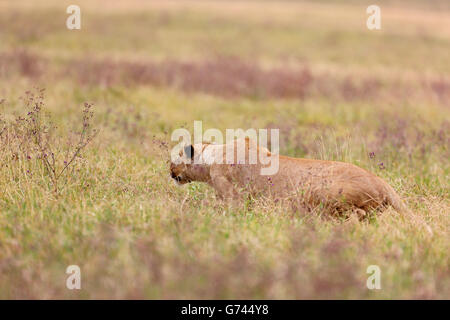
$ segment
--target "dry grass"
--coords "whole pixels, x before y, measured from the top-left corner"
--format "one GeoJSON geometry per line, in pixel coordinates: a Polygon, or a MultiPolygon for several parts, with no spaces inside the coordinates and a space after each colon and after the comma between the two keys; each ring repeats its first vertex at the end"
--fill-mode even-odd
{"type": "Polygon", "coordinates": [[[16,50],[11,52],[5,52],[0,55],[0,77],[7,79],[18,74],[31,80],[54,79],[68,79],[78,81],[80,86],[89,86],[112,87],[120,85],[128,87],[147,85],[158,87],[170,87],[190,93],[200,92],[229,98],[238,97],[247,97],[255,99],[274,98],[286,98],[325,97],[336,100],[359,100],[378,99],[382,96],[402,101],[432,100],[432,102],[446,106],[450,105],[450,83],[445,77],[421,77],[415,81],[402,82],[400,78],[385,80],[381,77],[365,75],[333,73],[329,71],[314,71],[306,65],[294,68],[286,66],[282,67],[262,68],[256,64],[234,57],[222,57],[200,62],[164,61],[160,62],[149,61],[145,62],[84,58],[63,63],[55,70],[49,67],[48,59],[23,50],[16,50]],[[240,74],[239,78],[235,78],[234,74],[240,74]]]}
{"type": "Polygon", "coordinates": [[[57,0],[37,9],[32,1],[1,2],[0,33],[0,178],[0,298],[72,299],[77,298],[288,298],[448,299],[450,294],[449,245],[450,98],[448,12],[446,1],[424,2],[416,1],[404,9],[401,2],[386,3],[382,33],[370,33],[364,28],[365,2],[353,2],[342,7],[334,2],[289,2],[282,6],[272,3],[203,1],[198,3],[118,1],[105,7],[104,2],[81,2],[84,18],[81,32],[64,29],[65,7],[57,0]],[[172,130],[181,127],[192,128],[193,120],[203,120],[204,128],[280,128],[281,153],[293,156],[348,161],[368,169],[383,177],[399,192],[413,212],[403,217],[391,209],[366,221],[329,217],[319,210],[307,213],[301,208],[255,198],[234,209],[217,200],[212,189],[196,182],[180,189],[168,179],[168,139],[172,130]],[[25,92],[35,86],[47,88],[42,113],[52,119],[52,135],[48,137],[54,149],[62,150],[59,168],[63,168],[83,127],[82,107],[86,100],[96,103],[91,125],[100,132],[79,155],[72,169],[66,171],[57,191],[39,148],[33,154],[23,141],[34,136],[15,120],[30,117],[25,92]],[[72,291],[65,287],[67,265],[79,264],[82,274],[82,291],[72,291]],[[373,263],[382,268],[382,290],[371,291],[366,288],[366,268],[373,263]]]}

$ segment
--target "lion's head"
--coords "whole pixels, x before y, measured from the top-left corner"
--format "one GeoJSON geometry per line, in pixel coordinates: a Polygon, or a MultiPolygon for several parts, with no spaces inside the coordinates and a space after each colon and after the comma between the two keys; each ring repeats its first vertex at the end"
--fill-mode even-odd
{"type": "Polygon", "coordinates": [[[201,144],[188,145],[181,149],[178,154],[172,155],[170,167],[170,176],[179,184],[185,184],[194,181],[208,182],[210,178],[210,163],[206,163],[203,158],[206,147],[212,145],[208,143],[199,143],[201,144]]]}
{"type": "Polygon", "coordinates": [[[179,184],[185,184],[190,182],[194,179],[189,174],[192,164],[194,157],[194,148],[191,144],[183,148],[175,159],[172,158],[170,166],[170,174],[173,179],[179,184]]]}

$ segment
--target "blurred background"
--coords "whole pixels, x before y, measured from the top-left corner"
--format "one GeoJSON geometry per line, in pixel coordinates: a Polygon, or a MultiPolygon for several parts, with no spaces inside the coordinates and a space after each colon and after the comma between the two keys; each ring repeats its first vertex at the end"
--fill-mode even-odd
{"type": "Polygon", "coordinates": [[[0,187],[0,298],[367,298],[449,298],[448,251],[450,88],[450,0],[378,1],[218,1],[146,1],[142,0],[88,1],[0,1],[0,102],[0,112],[7,121],[27,113],[20,98],[33,87],[45,88],[45,106],[62,134],[80,122],[80,112],[85,101],[94,103],[94,125],[100,132],[84,156],[85,161],[60,196],[54,196],[44,175],[26,179],[3,166],[0,187]],[[407,221],[386,214],[370,225],[308,218],[296,208],[281,208],[256,204],[233,214],[216,201],[211,188],[195,183],[181,189],[169,184],[166,160],[171,131],[179,127],[193,128],[193,120],[203,120],[203,128],[275,128],[280,130],[280,153],[291,156],[348,161],[373,171],[394,186],[416,212],[415,218],[407,221]],[[369,292],[365,287],[365,266],[375,263],[383,267],[383,291],[369,292]],[[82,269],[84,291],[75,292],[65,289],[65,266],[78,263],[82,269]],[[67,7],[73,3],[81,7],[81,30],[66,29],[67,7]],[[381,7],[381,30],[368,30],[366,8],[373,3],[381,7]],[[433,231],[433,236],[423,230],[419,221],[426,221],[433,231]]]}

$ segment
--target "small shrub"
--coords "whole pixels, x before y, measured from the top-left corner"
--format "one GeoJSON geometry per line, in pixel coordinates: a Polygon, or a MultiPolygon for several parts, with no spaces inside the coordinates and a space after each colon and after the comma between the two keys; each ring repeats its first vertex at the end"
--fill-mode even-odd
{"type": "Polygon", "coordinates": [[[50,116],[44,113],[44,89],[35,89],[35,91],[27,91],[24,102],[27,113],[25,117],[18,116],[13,122],[8,122],[0,117],[0,144],[2,148],[1,157],[5,161],[1,161],[8,167],[20,167],[27,177],[31,177],[33,173],[27,162],[37,160],[38,168],[42,169],[43,176],[49,179],[53,192],[58,195],[62,186],[66,184],[70,176],[81,161],[83,151],[96,135],[98,131],[92,128],[92,119],[93,115],[91,102],[84,105],[81,130],[73,135],[62,136],[57,133],[57,128],[51,120],[50,116]]]}

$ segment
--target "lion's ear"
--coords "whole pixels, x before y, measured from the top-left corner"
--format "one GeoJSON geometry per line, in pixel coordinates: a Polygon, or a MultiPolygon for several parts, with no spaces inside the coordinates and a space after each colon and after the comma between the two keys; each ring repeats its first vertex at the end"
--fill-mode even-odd
{"type": "Polygon", "coordinates": [[[194,155],[194,149],[192,145],[189,145],[185,147],[184,150],[186,157],[192,159],[193,161],[194,155]]]}

